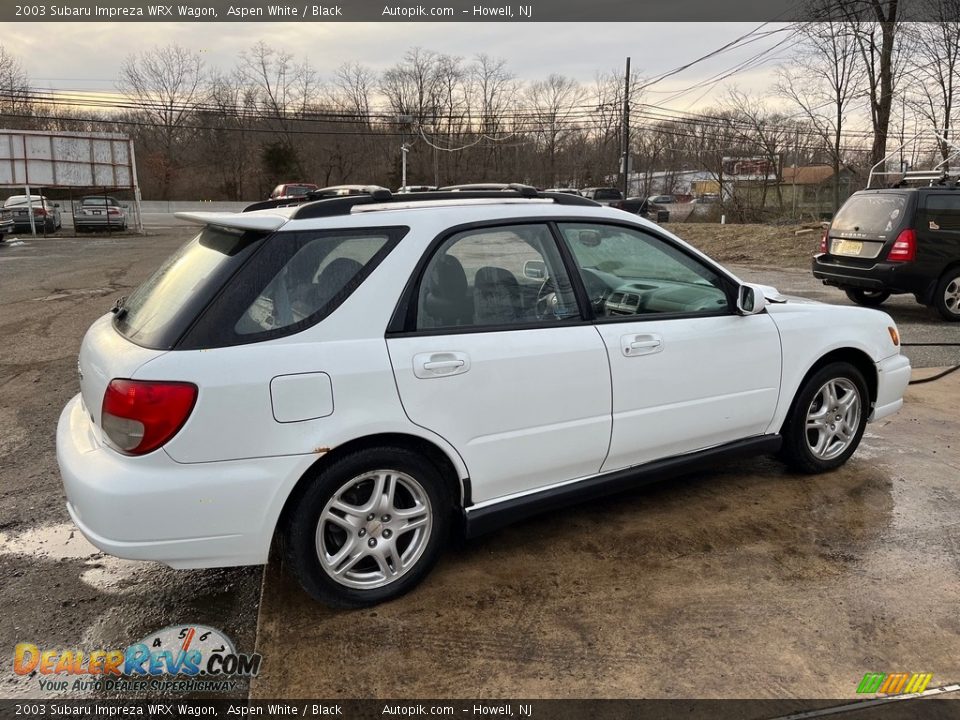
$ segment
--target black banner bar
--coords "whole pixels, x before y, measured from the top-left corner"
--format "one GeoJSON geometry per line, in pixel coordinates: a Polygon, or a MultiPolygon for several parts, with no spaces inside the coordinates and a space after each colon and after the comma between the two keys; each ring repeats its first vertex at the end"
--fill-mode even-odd
{"type": "MultiPolygon", "coordinates": [[[[5,0],[0,5],[0,22],[401,22],[685,22],[775,21],[782,22],[815,19],[825,13],[840,19],[847,13],[861,13],[867,5],[861,0],[835,0],[833,4],[817,3],[815,11],[809,2],[789,0],[724,0],[672,0],[668,3],[639,0],[426,0],[422,3],[403,0],[189,0],[148,3],[137,0],[105,0],[17,1],[5,0]]],[[[915,3],[900,11],[903,20],[924,20],[923,13],[932,14],[931,3],[915,3]]]]}

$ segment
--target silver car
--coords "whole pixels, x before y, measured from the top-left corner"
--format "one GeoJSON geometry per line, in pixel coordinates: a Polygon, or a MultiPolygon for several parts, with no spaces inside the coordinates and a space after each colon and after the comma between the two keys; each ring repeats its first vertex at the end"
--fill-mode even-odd
{"type": "Polygon", "coordinates": [[[82,198],[78,209],[74,214],[74,228],[77,233],[89,231],[127,230],[127,217],[124,207],[115,198],[107,196],[87,196],[82,198]]]}
{"type": "Polygon", "coordinates": [[[29,232],[31,228],[30,213],[32,208],[33,218],[33,224],[37,232],[48,233],[53,233],[61,227],[61,216],[59,204],[51,202],[46,196],[36,195],[14,195],[7,198],[3,207],[11,211],[16,230],[29,232]]]}

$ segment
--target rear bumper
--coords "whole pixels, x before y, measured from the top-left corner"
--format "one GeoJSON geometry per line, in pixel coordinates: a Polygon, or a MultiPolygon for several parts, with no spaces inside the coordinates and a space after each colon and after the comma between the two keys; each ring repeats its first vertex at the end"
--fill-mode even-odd
{"type": "Polygon", "coordinates": [[[878,262],[866,267],[847,264],[834,256],[819,254],[812,259],[812,270],[814,277],[822,280],[824,284],[844,288],[888,291],[892,293],[912,293],[925,300],[931,289],[931,280],[925,276],[916,274],[913,263],[898,263],[878,262]]]}
{"type": "Polygon", "coordinates": [[[83,227],[106,228],[118,228],[126,226],[126,218],[114,218],[109,221],[104,217],[90,217],[74,216],[73,222],[74,228],[83,227]]]}
{"type": "Polygon", "coordinates": [[[280,510],[293,485],[316,457],[290,456],[192,464],[175,463],[162,449],[141,457],[126,457],[101,444],[78,395],[64,407],[57,429],[57,456],[67,500],[67,509],[76,526],[91,543],[106,553],[127,559],[159,561],[176,568],[216,567],[265,563],[280,510]]]}
{"type": "Polygon", "coordinates": [[[911,365],[909,360],[906,356],[898,354],[887,358],[877,363],[878,389],[876,401],[869,420],[874,421],[888,416],[898,411],[903,406],[903,395],[908,387],[911,375],[911,365]]]}

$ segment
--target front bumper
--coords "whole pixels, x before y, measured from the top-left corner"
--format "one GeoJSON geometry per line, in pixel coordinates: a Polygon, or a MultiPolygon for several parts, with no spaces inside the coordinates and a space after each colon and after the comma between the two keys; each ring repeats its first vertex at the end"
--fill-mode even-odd
{"type": "Polygon", "coordinates": [[[159,561],[176,568],[216,567],[265,563],[280,510],[294,484],[317,456],[288,456],[181,465],[171,459],[162,449],[141,457],[126,457],[103,444],[78,394],[64,407],[57,429],[57,457],[67,499],[67,511],[82,534],[100,550],[121,558],[159,561]]]}
{"type": "Polygon", "coordinates": [[[869,420],[874,421],[888,416],[898,411],[903,406],[903,395],[908,387],[911,375],[911,365],[909,360],[906,356],[898,354],[887,358],[877,363],[878,388],[876,401],[869,420]]]}

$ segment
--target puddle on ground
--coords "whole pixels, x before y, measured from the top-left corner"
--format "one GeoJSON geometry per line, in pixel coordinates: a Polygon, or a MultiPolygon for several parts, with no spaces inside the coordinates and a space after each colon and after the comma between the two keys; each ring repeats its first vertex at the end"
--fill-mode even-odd
{"type": "Polygon", "coordinates": [[[35,527],[12,536],[0,531],[0,555],[21,555],[33,558],[42,557],[54,560],[81,560],[86,568],[78,575],[81,582],[98,591],[115,594],[123,592],[132,586],[135,573],[143,567],[142,563],[124,560],[104,554],[86,540],[80,532],[69,522],[53,525],[35,527]]]}

